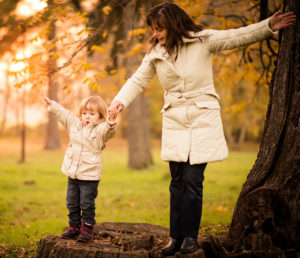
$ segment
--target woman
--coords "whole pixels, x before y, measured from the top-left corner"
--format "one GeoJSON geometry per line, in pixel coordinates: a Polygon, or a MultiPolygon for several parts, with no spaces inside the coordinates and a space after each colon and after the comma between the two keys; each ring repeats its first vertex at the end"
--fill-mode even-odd
{"type": "Polygon", "coordinates": [[[211,59],[211,53],[243,46],[262,40],[273,35],[278,30],[294,24],[295,16],[292,12],[281,15],[278,11],[271,17],[259,23],[236,29],[216,31],[204,29],[202,25],[195,24],[192,20],[180,7],[172,3],[163,3],[153,8],[147,16],[147,24],[153,31],[153,35],[150,41],[150,48],[143,60],[141,65],[133,75],[125,84],[117,95],[109,108],[109,112],[117,114],[131,103],[137,95],[141,94],[156,72],[164,89],[164,105],[162,109],[163,117],[162,140],[162,149],[161,156],[163,160],[168,161],[172,178],[170,185],[170,233],[171,239],[168,245],[161,250],[164,255],[171,255],[180,250],[182,254],[193,252],[197,249],[197,239],[202,210],[202,199],[204,172],[207,163],[225,159],[228,154],[226,142],[224,137],[220,112],[219,97],[214,88],[211,59]]]}

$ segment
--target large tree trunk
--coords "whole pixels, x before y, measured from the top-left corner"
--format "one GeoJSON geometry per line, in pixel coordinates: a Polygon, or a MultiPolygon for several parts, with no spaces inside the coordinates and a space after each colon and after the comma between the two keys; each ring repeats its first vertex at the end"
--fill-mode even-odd
{"type": "MultiPolygon", "coordinates": [[[[59,149],[60,147],[60,140],[59,133],[56,116],[53,113],[49,112],[48,114],[48,118],[47,131],[45,149],[51,149],[49,150],[59,149]]],[[[56,51],[55,50],[55,46],[50,52],[49,54],[48,69],[49,87],[48,92],[49,98],[53,100],[58,101],[57,92],[58,88],[56,83],[53,79],[52,77],[55,71],[56,67],[56,61],[51,57],[51,53],[56,51]]],[[[55,34],[56,32],[55,27],[55,23],[53,20],[51,23],[51,27],[50,32],[48,36],[48,40],[51,41],[55,38],[55,34]]],[[[53,0],[48,0],[48,6],[54,5],[53,4],[53,0]]]]}
{"type": "Polygon", "coordinates": [[[300,110],[299,106],[300,100],[300,0],[287,0],[285,11],[293,11],[297,16],[296,26],[285,29],[282,34],[278,60],[270,88],[270,98],[263,137],[257,159],[243,187],[237,202],[229,232],[229,239],[234,245],[236,253],[242,249],[255,250],[265,250],[279,248],[283,250],[300,250],[300,151],[300,126],[299,121],[300,110]]]}
{"type": "MultiPolygon", "coordinates": [[[[147,97],[141,94],[132,102],[128,108],[127,116],[128,124],[128,129],[127,133],[128,137],[129,154],[128,167],[135,169],[145,169],[148,165],[153,163],[151,152],[150,139],[150,133],[149,114],[148,109],[149,109],[147,97]]],[[[136,3],[132,1],[128,3],[125,9],[126,10],[124,24],[125,35],[127,35],[129,30],[135,30],[135,7],[136,3]]],[[[138,55],[135,55],[126,59],[126,69],[127,77],[130,77],[133,68],[137,67],[141,60],[138,55]]],[[[131,46],[130,38],[127,43],[126,42],[127,46],[131,46]]],[[[127,47],[127,52],[129,49],[127,47]]]]}

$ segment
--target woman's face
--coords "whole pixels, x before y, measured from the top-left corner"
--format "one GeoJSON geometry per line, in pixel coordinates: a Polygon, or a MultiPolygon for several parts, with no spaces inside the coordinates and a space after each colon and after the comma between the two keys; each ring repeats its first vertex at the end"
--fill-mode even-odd
{"type": "Polygon", "coordinates": [[[153,35],[158,41],[160,45],[164,45],[166,44],[167,36],[167,29],[165,28],[159,27],[155,25],[151,27],[152,31],[153,31],[153,35]]]}

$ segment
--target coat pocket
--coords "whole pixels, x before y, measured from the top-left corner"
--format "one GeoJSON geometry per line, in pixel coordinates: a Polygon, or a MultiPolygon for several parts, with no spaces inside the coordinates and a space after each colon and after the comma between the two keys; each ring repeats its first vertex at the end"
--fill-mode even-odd
{"type": "Polygon", "coordinates": [[[164,113],[171,105],[171,103],[169,102],[167,103],[165,103],[162,108],[161,111],[161,113],[164,113]]]}
{"type": "Polygon", "coordinates": [[[204,101],[198,102],[199,101],[195,102],[195,104],[198,108],[211,109],[218,109],[219,111],[220,107],[220,106],[218,102],[216,101],[204,101]]]}
{"type": "Polygon", "coordinates": [[[188,115],[189,120],[193,127],[194,128],[210,128],[222,125],[220,110],[220,106],[218,102],[216,101],[204,101],[198,102],[197,100],[194,107],[190,109],[190,111],[188,115]]]}
{"type": "Polygon", "coordinates": [[[92,164],[96,164],[100,163],[100,159],[94,155],[84,155],[82,158],[83,162],[85,163],[92,164]]]}
{"type": "Polygon", "coordinates": [[[72,153],[71,151],[67,151],[65,156],[64,158],[63,165],[63,169],[66,170],[70,169],[71,165],[72,165],[73,157],[72,153]]]}
{"type": "Polygon", "coordinates": [[[102,158],[101,155],[94,153],[84,153],[81,158],[82,159],[82,163],[84,166],[91,167],[99,166],[102,162],[102,158]]]}

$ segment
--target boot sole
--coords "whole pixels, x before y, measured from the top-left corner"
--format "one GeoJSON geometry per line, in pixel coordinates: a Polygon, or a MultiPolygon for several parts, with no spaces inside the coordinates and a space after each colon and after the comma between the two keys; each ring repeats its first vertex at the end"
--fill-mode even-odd
{"type": "Polygon", "coordinates": [[[170,256],[175,254],[175,253],[180,251],[180,248],[177,249],[173,251],[166,251],[162,250],[161,253],[166,256],[170,256]]]}
{"type": "Polygon", "coordinates": [[[184,254],[192,253],[196,251],[197,249],[198,251],[198,247],[195,247],[195,248],[187,250],[180,250],[181,253],[184,254]]]}

